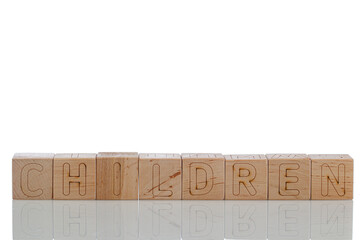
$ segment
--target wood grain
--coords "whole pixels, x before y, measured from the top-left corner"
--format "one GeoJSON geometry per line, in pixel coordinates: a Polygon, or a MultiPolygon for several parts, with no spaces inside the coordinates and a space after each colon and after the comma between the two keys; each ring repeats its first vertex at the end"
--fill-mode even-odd
{"type": "Polygon", "coordinates": [[[52,187],[53,179],[53,162],[54,154],[50,153],[16,153],[13,157],[12,163],[13,189],[13,199],[32,200],[30,199],[43,200],[49,200],[53,198],[53,185],[52,187]]]}
{"type": "Polygon", "coordinates": [[[54,158],[54,183],[53,187],[54,195],[54,199],[75,200],[96,200],[96,154],[88,153],[70,153],[68,154],[56,154],[54,158]]]}
{"type": "Polygon", "coordinates": [[[123,199],[130,200],[138,199],[138,154],[135,152],[109,152],[107,153],[103,152],[97,153],[97,199],[104,200],[119,200],[123,199]]]}
{"type": "Polygon", "coordinates": [[[238,200],[266,200],[268,197],[267,188],[268,190],[267,182],[268,184],[268,167],[267,158],[263,155],[259,154],[255,155],[225,155],[226,176],[225,193],[225,199],[238,200]]]}
{"type": "Polygon", "coordinates": [[[182,154],[183,168],[183,184],[182,199],[191,200],[224,200],[225,183],[224,160],[223,155],[219,154],[193,153],[195,154],[182,154]]]}
{"type": "Polygon", "coordinates": [[[353,169],[354,161],[349,155],[341,154],[273,154],[263,155],[259,154],[229,155],[202,153],[170,154],[148,153],[140,154],[133,152],[100,152],[99,154],[81,153],[54,154],[50,153],[18,153],[14,155],[12,162],[13,182],[13,199],[41,199],[82,200],[94,199],[105,200],[137,199],[192,200],[263,200],[267,199],[274,200],[340,200],[353,199],[353,169]]]}
{"type": "Polygon", "coordinates": [[[310,182],[311,176],[310,161],[309,157],[305,154],[269,154],[265,156],[268,158],[269,172],[269,186],[268,184],[269,198],[271,200],[310,200],[310,182]]]}
{"type": "Polygon", "coordinates": [[[353,159],[349,155],[345,154],[313,154],[309,156],[312,162],[312,190],[311,199],[318,200],[342,200],[353,199],[353,159]]]}
{"type": "Polygon", "coordinates": [[[158,154],[160,153],[146,154],[139,154],[139,199],[153,199],[176,200],[181,200],[181,158],[179,154],[158,154]]]}

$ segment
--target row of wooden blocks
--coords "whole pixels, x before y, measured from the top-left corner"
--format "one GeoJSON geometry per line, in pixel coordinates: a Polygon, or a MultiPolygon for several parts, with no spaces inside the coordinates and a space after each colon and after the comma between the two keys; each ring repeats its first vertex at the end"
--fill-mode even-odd
{"type": "Polygon", "coordinates": [[[216,200],[230,199],[235,200],[269,200],[353,199],[353,159],[347,154],[319,154],[313,155],[299,154],[235,155],[209,154],[143,154],[124,152],[92,154],[88,153],[72,154],[26,153],[16,153],[13,158],[13,199],[41,199],[84,200],[89,199],[112,200],[129,199],[216,200]]]}

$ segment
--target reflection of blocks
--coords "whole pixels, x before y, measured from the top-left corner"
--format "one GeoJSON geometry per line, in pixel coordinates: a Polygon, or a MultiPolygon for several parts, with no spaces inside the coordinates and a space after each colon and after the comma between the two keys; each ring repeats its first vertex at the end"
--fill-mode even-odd
{"type": "Polygon", "coordinates": [[[185,240],[212,239],[217,240],[224,239],[224,201],[182,201],[182,239],[185,240]]]}
{"type": "Polygon", "coordinates": [[[181,200],[181,158],[179,154],[139,154],[139,199],[174,199],[181,200]]]}
{"type": "Polygon", "coordinates": [[[14,200],[13,203],[13,240],[53,240],[53,203],[51,200],[47,201],[42,200],[40,201],[33,200],[29,201],[23,200],[14,200]]]}
{"type": "Polygon", "coordinates": [[[186,199],[189,200],[193,199],[204,200],[224,200],[224,157],[220,154],[182,154],[183,166],[183,188],[182,199],[186,199]]]}
{"type": "Polygon", "coordinates": [[[343,201],[311,201],[311,240],[352,240],[353,210],[353,202],[345,200],[343,201]]]}
{"type": "Polygon", "coordinates": [[[310,180],[311,176],[310,169],[310,160],[306,154],[269,154],[265,156],[268,158],[269,172],[269,200],[310,200],[310,180]]]}
{"type": "Polygon", "coordinates": [[[172,201],[162,200],[164,201],[139,201],[139,239],[146,239],[169,240],[181,240],[181,202],[176,200],[172,201]]]}
{"type": "Polygon", "coordinates": [[[54,160],[54,199],[64,199],[83,200],[96,199],[96,154],[56,154],[54,160]]]}
{"type": "Polygon", "coordinates": [[[104,200],[138,199],[138,153],[99,153],[97,156],[97,170],[96,174],[97,178],[97,199],[104,200]]]}
{"type": "Polygon", "coordinates": [[[71,239],[78,240],[82,239],[91,240],[96,240],[96,201],[54,201],[54,239],[59,240],[71,239]]]}
{"type": "Polygon", "coordinates": [[[267,200],[267,160],[265,155],[225,155],[226,175],[225,199],[256,199],[267,200]]]}
{"type": "Polygon", "coordinates": [[[97,240],[138,240],[138,200],[120,201],[100,201],[96,201],[97,209],[97,219],[96,223],[97,231],[97,240]]]}
{"type": "Polygon", "coordinates": [[[312,199],[318,200],[335,199],[341,200],[342,199],[353,199],[353,159],[349,155],[323,154],[318,155],[309,155],[312,162],[312,199]]]}
{"type": "Polygon", "coordinates": [[[252,239],[256,240],[261,239],[267,239],[267,201],[225,201],[225,239],[245,239],[249,240],[252,239]]]}
{"type": "Polygon", "coordinates": [[[20,154],[15,154],[13,158],[13,199],[31,199],[48,200],[52,199],[53,193],[52,186],[52,182],[53,176],[52,171],[54,154],[46,153],[35,153],[37,154],[29,153],[22,153],[20,154]]]}
{"type": "Polygon", "coordinates": [[[268,201],[268,240],[306,240],[310,239],[310,201],[268,201]]]}

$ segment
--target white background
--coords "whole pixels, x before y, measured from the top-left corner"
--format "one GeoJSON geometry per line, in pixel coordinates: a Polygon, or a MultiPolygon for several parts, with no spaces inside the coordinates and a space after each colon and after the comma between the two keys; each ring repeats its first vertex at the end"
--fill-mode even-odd
{"type": "MultiPolygon", "coordinates": [[[[80,1],[76,0],[48,1],[33,1],[3,0],[0,4],[0,127],[1,233],[4,239],[11,239],[11,159],[14,152],[88,152],[111,151],[165,152],[282,153],[349,153],[355,160],[354,227],[360,223],[359,190],[360,184],[356,181],[360,171],[357,161],[360,157],[359,147],[360,139],[360,94],[360,1],[306,1],[215,1],[209,0],[157,1],[80,1]]],[[[354,239],[360,238],[360,229],[354,228],[354,239]]]]}

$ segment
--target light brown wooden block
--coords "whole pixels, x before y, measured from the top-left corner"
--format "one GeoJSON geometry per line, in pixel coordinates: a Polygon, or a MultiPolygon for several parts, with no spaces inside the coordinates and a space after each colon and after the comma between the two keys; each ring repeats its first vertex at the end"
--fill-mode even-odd
{"type": "Polygon", "coordinates": [[[224,157],[220,154],[182,154],[183,168],[183,182],[182,199],[189,200],[195,199],[200,200],[223,200],[224,198],[225,181],[224,164],[224,157]]]}
{"type": "Polygon", "coordinates": [[[99,153],[97,156],[97,174],[96,172],[97,180],[97,199],[104,200],[118,200],[122,199],[133,200],[138,200],[138,154],[133,152],[132,153],[122,152],[115,152],[113,153],[99,153]]]}
{"type": "Polygon", "coordinates": [[[268,186],[267,187],[268,179],[267,175],[268,173],[268,167],[267,158],[263,155],[225,155],[226,176],[225,193],[225,199],[240,200],[240,199],[247,200],[266,200],[268,196],[267,192],[268,186]]]}
{"type": "Polygon", "coordinates": [[[152,199],[181,200],[181,158],[179,154],[152,154],[139,154],[139,199],[152,199]]]}
{"type": "Polygon", "coordinates": [[[19,199],[28,200],[32,199],[43,200],[48,200],[52,199],[53,195],[52,190],[52,183],[53,173],[52,171],[54,154],[50,153],[18,153],[14,155],[12,163],[13,163],[12,169],[13,179],[13,199],[19,199]]]}
{"type": "Polygon", "coordinates": [[[319,154],[315,155],[309,155],[312,162],[312,199],[317,200],[334,200],[353,199],[353,159],[349,155],[343,154],[319,154]]]}
{"type": "Polygon", "coordinates": [[[310,200],[310,181],[311,177],[310,168],[310,160],[306,154],[269,154],[265,156],[268,158],[269,172],[269,200],[310,200]]]}
{"type": "Polygon", "coordinates": [[[74,154],[56,154],[54,158],[54,183],[53,187],[54,195],[54,199],[73,200],[96,200],[96,154],[86,153],[74,154]]]}

